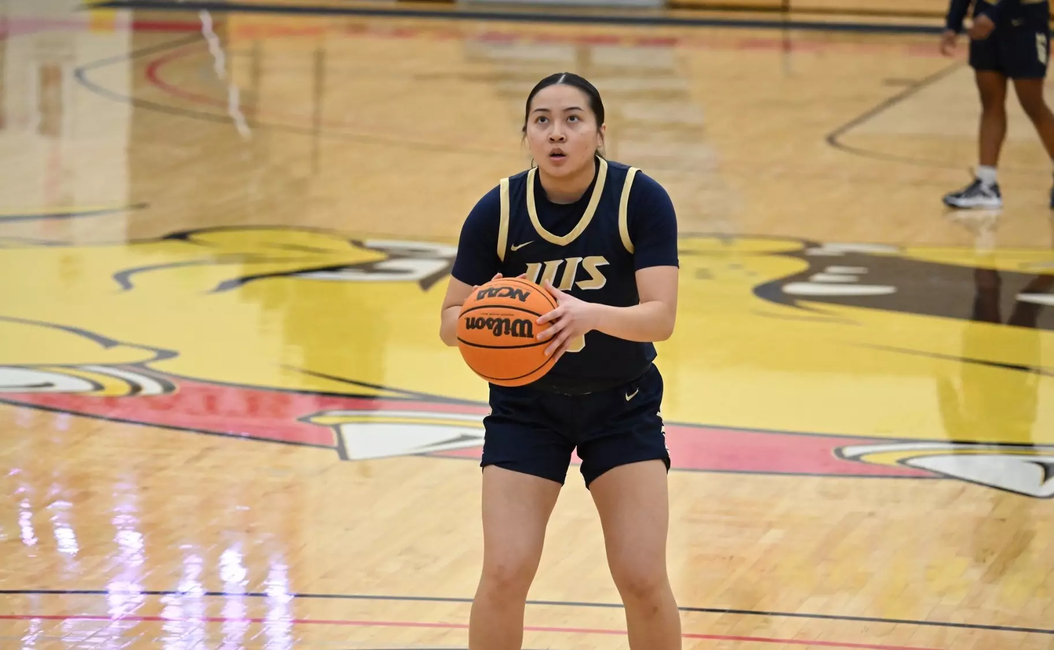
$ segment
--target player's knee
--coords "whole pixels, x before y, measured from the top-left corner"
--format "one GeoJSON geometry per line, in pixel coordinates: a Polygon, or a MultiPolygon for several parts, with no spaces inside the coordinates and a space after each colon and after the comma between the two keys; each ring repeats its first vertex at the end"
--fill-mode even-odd
{"type": "Polygon", "coordinates": [[[619,591],[625,600],[637,602],[656,602],[660,599],[668,584],[668,579],[663,566],[659,563],[648,561],[624,561],[612,564],[612,576],[619,591]]]}
{"type": "Polygon", "coordinates": [[[982,112],[988,116],[1005,116],[1006,112],[1005,97],[987,97],[982,94],[982,112]]]}
{"type": "Polygon", "coordinates": [[[509,553],[499,558],[486,561],[483,568],[481,581],[483,590],[489,593],[492,597],[496,596],[505,599],[525,598],[528,592],[536,570],[537,561],[526,554],[509,553]]]}
{"type": "Polygon", "coordinates": [[[1034,123],[1050,116],[1050,111],[1043,99],[1041,95],[1037,97],[1029,97],[1021,99],[1021,105],[1023,110],[1026,114],[1034,123]]]}

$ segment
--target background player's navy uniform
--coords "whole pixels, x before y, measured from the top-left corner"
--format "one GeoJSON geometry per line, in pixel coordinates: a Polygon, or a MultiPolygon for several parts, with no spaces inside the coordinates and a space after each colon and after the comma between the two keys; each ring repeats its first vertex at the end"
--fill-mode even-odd
{"type": "MultiPolygon", "coordinates": [[[[483,285],[499,272],[507,278],[523,274],[540,285],[546,278],[559,290],[584,301],[622,307],[639,304],[635,271],[650,266],[678,266],[676,215],[665,189],[638,169],[596,158],[596,178],[577,203],[563,205],[549,202],[534,168],[503,180],[477,203],[464,223],[452,276],[469,285],[483,285]]],[[[573,450],[577,447],[586,484],[614,466],[659,458],[670,464],[659,410],[663,392],[662,378],[653,364],[656,353],[653,344],[627,341],[593,330],[569,349],[546,376],[528,386],[511,388],[490,385],[491,415],[484,420],[486,430],[482,466],[493,464],[563,483],[573,450]]]]}
{"type": "MultiPolygon", "coordinates": [[[[1050,34],[1049,19],[1049,0],[1003,0],[993,3],[982,0],[976,0],[974,18],[983,13],[993,20],[995,28],[985,40],[970,40],[969,63],[975,70],[998,72],[1009,78],[1045,78],[1048,67],[1050,34]]],[[[971,0],[952,0],[947,18],[947,28],[957,32],[961,30],[971,0]]]]}

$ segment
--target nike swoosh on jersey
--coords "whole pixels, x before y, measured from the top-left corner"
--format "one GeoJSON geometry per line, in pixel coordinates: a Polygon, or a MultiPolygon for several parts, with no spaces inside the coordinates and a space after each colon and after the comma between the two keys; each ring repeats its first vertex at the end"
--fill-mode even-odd
{"type": "Polygon", "coordinates": [[[627,393],[625,397],[627,402],[631,400],[638,394],[640,389],[635,390],[632,394],[627,393]]]}
{"type": "Polygon", "coordinates": [[[533,240],[527,242],[516,245],[510,246],[510,250],[514,252],[534,242],[533,241],[533,240]]]}

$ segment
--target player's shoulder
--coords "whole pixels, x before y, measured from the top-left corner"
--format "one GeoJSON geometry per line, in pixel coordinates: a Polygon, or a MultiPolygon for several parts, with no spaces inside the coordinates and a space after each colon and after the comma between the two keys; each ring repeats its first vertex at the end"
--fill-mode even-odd
{"type": "Polygon", "coordinates": [[[672,208],[672,201],[666,188],[658,181],[643,170],[638,170],[632,177],[628,208],[630,212],[651,211],[658,209],[672,208]]]}
{"type": "Polygon", "coordinates": [[[644,171],[639,171],[634,177],[632,191],[637,193],[639,197],[642,195],[650,199],[664,199],[668,200],[669,196],[668,192],[662,184],[644,171]]]}
{"type": "Polygon", "coordinates": [[[492,224],[496,224],[500,218],[501,200],[501,192],[500,185],[496,185],[479,198],[467,216],[465,226],[469,228],[489,228],[492,224]]]}
{"type": "Polygon", "coordinates": [[[617,161],[611,161],[607,161],[609,175],[613,174],[624,178],[628,178],[631,170],[635,170],[633,174],[631,189],[631,196],[635,194],[639,196],[643,195],[644,197],[663,196],[667,195],[666,189],[656,180],[644,170],[636,166],[617,161]]]}

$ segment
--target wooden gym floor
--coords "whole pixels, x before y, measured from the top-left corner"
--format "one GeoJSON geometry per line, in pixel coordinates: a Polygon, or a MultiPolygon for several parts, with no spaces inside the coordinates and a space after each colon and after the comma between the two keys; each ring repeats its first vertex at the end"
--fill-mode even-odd
{"type": "MultiPolygon", "coordinates": [[[[1000,178],[1007,204],[1003,212],[946,213],[939,197],[970,180],[978,105],[965,60],[939,58],[933,33],[877,33],[781,24],[769,14],[753,25],[622,25],[509,20],[366,15],[341,2],[328,14],[80,7],[74,2],[5,1],[0,53],[0,648],[465,648],[467,616],[481,558],[478,461],[485,387],[437,337],[437,311],[461,221],[479,195],[528,162],[518,136],[525,92],[544,74],[569,68],[594,80],[608,102],[609,157],[639,165],[667,186],[680,213],[683,272],[678,331],[660,350],[673,470],[670,566],[688,649],[843,648],[941,650],[1054,649],[1054,231],[1048,207],[1052,168],[1014,98],[1000,178]]],[[[526,648],[628,648],[594,510],[574,466],[552,520],[527,616],[526,648]]]]}

